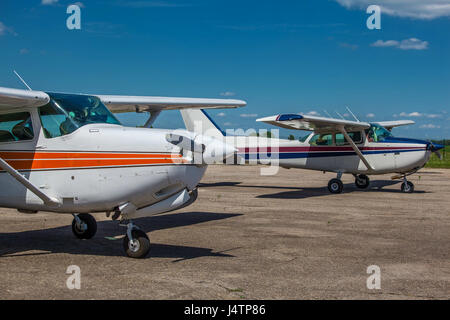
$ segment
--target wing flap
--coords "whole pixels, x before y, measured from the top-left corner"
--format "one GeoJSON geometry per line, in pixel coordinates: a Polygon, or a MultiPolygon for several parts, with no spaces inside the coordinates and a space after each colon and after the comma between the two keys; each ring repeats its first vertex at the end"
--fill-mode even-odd
{"type": "Polygon", "coordinates": [[[340,128],[343,127],[348,131],[357,131],[370,128],[370,124],[365,122],[360,122],[338,119],[320,117],[295,114],[281,114],[283,115],[272,116],[264,118],[258,119],[255,121],[263,122],[280,127],[289,129],[313,131],[316,132],[328,132],[326,133],[340,132],[340,128]]]}
{"type": "Polygon", "coordinates": [[[0,87],[0,109],[10,109],[26,107],[37,107],[42,106],[46,104],[50,101],[50,97],[45,92],[39,91],[34,91],[17,89],[0,87]]]}
{"type": "Polygon", "coordinates": [[[134,112],[146,112],[166,110],[173,110],[199,108],[203,109],[216,108],[236,108],[245,106],[246,102],[241,100],[227,99],[214,99],[192,98],[161,97],[141,96],[129,96],[107,95],[97,95],[101,100],[113,113],[134,112]]]}

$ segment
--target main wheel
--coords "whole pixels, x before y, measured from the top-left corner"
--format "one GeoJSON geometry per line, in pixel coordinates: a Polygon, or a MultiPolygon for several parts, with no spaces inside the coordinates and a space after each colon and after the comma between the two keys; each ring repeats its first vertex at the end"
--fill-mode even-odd
{"type": "Polygon", "coordinates": [[[357,175],[355,179],[355,184],[358,188],[363,189],[369,188],[368,187],[370,183],[370,180],[368,176],[364,175],[357,175]]]}
{"type": "Polygon", "coordinates": [[[331,179],[328,184],[328,188],[331,193],[336,194],[342,193],[343,189],[343,184],[341,180],[339,179],[331,179]]]}
{"type": "Polygon", "coordinates": [[[412,182],[408,181],[403,183],[402,183],[401,187],[401,191],[405,193],[413,193],[414,191],[414,184],[412,182]]]}
{"type": "Polygon", "coordinates": [[[73,233],[77,238],[82,239],[91,239],[96,234],[97,228],[97,224],[95,218],[89,214],[79,214],[78,217],[81,221],[81,225],[78,225],[76,219],[73,219],[72,225],[72,229],[73,233]]]}
{"type": "Polygon", "coordinates": [[[140,259],[141,258],[145,258],[149,252],[150,248],[150,241],[147,234],[140,230],[136,229],[132,231],[132,235],[133,239],[131,241],[127,234],[125,237],[123,243],[124,249],[128,257],[140,259]]]}

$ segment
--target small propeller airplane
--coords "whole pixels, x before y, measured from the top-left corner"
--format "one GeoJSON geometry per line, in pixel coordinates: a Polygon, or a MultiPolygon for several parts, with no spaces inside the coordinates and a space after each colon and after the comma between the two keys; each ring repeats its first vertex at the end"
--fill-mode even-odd
{"type": "Polygon", "coordinates": [[[15,208],[24,213],[34,213],[44,211],[74,215],[72,230],[77,239],[91,239],[97,231],[96,221],[90,213],[105,212],[115,220],[120,219],[119,224],[128,228],[123,242],[124,250],[129,257],[142,258],[148,254],[150,247],[148,236],[133,223],[133,219],[169,212],[189,205],[197,199],[197,186],[204,174],[208,163],[221,160],[235,153],[235,149],[219,140],[187,131],[155,129],[150,128],[161,111],[188,108],[233,108],[245,106],[246,101],[226,99],[205,99],[135,96],[66,94],[31,90],[27,90],[0,87],[0,207],[15,208]],[[151,115],[143,128],[124,127],[113,114],[120,112],[147,112],[151,115]],[[194,157],[201,157],[201,161],[193,162],[194,157]]]}
{"type": "Polygon", "coordinates": [[[343,174],[352,174],[355,178],[355,183],[358,188],[364,189],[369,187],[370,182],[369,175],[377,175],[395,173],[394,179],[403,179],[401,191],[407,193],[413,193],[415,184],[407,180],[407,176],[415,173],[425,165],[434,151],[440,157],[439,150],[445,147],[421,140],[394,137],[391,132],[393,128],[406,125],[412,125],[415,121],[408,120],[377,122],[371,123],[296,114],[283,114],[255,120],[280,127],[290,129],[312,131],[303,141],[299,141],[252,136],[229,136],[219,128],[204,110],[195,110],[183,109],[181,112],[185,125],[188,130],[221,139],[227,144],[232,145],[238,150],[233,164],[270,164],[275,162],[282,168],[298,168],[337,173],[337,177],[329,181],[328,188],[331,193],[337,194],[342,192],[344,187],[341,178],[343,174]]]}

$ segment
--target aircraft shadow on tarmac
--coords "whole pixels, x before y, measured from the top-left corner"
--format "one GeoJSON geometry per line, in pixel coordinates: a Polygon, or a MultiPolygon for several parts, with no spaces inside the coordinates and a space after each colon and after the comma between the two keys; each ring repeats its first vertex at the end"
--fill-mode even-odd
{"type": "MultiPolygon", "coordinates": [[[[225,187],[230,186],[234,187],[249,188],[278,189],[289,190],[291,191],[260,195],[255,198],[293,199],[300,199],[323,196],[328,196],[332,195],[328,190],[326,186],[320,187],[294,187],[255,185],[246,185],[241,182],[222,182],[220,183],[210,183],[212,184],[205,183],[199,184],[199,188],[206,187],[225,187]]],[[[386,187],[401,183],[401,181],[379,180],[371,181],[369,188],[363,190],[358,188],[352,183],[344,184],[344,189],[343,193],[362,192],[368,192],[372,191],[383,192],[402,193],[401,189],[383,189],[386,187]]],[[[426,193],[426,191],[417,190],[413,193],[426,193]]]]}
{"type": "MultiPolygon", "coordinates": [[[[118,221],[99,221],[97,235],[91,240],[79,240],[74,237],[71,230],[71,226],[67,226],[38,230],[9,233],[0,233],[0,259],[20,256],[62,253],[107,256],[125,256],[122,249],[122,236],[126,233],[126,228],[118,226],[118,221]],[[38,253],[26,253],[33,250],[46,251],[38,253]]],[[[210,221],[226,219],[238,216],[241,214],[230,214],[206,212],[183,212],[170,214],[139,219],[133,221],[146,233],[153,231],[193,225],[210,221]]],[[[146,258],[173,258],[175,262],[202,257],[234,257],[224,252],[234,249],[219,252],[215,252],[209,248],[182,246],[151,243],[150,255],[146,258]]]]}

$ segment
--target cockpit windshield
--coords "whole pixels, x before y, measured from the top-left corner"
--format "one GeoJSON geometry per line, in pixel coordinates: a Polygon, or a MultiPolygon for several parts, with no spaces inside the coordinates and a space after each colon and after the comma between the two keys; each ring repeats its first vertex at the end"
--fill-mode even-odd
{"type": "Polygon", "coordinates": [[[371,124],[371,126],[367,133],[369,142],[381,142],[385,141],[387,137],[393,137],[392,133],[390,131],[383,127],[379,125],[375,124],[371,124]]]}
{"type": "Polygon", "coordinates": [[[120,123],[100,100],[100,99],[94,96],[81,95],[61,94],[49,93],[51,100],[47,105],[39,108],[39,113],[44,132],[46,138],[53,138],[69,134],[81,127],[88,124],[100,123],[104,123],[120,125],[120,123]]]}

